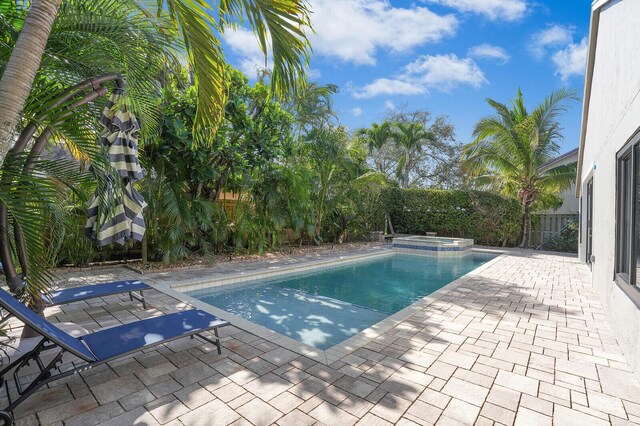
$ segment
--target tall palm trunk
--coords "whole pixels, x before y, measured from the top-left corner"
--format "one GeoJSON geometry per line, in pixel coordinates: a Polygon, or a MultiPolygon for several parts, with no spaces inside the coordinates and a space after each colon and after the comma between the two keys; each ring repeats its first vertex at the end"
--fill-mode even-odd
{"type": "Polygon", "coordinates": [[[522,248],[528,248],[530,244],[531,228],[531,206],[526,203],[523,207],[523,221],[522,236],[522,240],[520,246],[522,248]]]}
{"type": "Polygon", "coordinates": [[[405,153],[404,169],[402,173],[402,186],[405,190],[409,188],[409,181],[410,167],[411,167],[410,163],[410,159],[408,149],[405,153]]]}
{"type": "Polygon", "coordinates": [[[14,48],[0,80],[0,166],[4,161],[7,153],[13,145],[15,131],[20,121],[20,117],[40,64],[61,0],[32,0],[24,25],[19,35],[14,48]]]}

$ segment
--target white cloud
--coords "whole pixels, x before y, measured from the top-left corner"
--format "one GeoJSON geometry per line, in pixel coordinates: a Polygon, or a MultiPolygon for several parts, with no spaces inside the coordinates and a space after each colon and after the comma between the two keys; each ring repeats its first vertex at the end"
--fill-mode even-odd
{"type": "Polygon", "coordinates": [[[306,74],[307,78],[314,80],[315,80],[319,79],[322,75],[321,71],[318,69],[313,68],[309,68],[306,70],[306,74]]]}
{"type": "MultiPolygon", "coordinates": [[[[392,7],[388,0],[341,0],[338,8],[335,0],[311,0],[311,19],[315,34],[310,34],[309,38],[315,54],[338,59],[342,61],[358,64],[375,65],[377,52],[383,50],[398,53],[408,52],[417,47],[436,42],[454,35],[458,25],[458,20],[453,14],[439,15],[424,7],[392,7]]],[[[233,30],[225,31],[224,38],[231,48],[240,58],[239,68],[244,72],[254,74],[256,66],[261,67],[265,65],[264,56],[260,50],[256,38],[248,29],[233,30]]]]}
{"type": "Polygon", "coordinates": [[[482,71],[471,58],[459,58],[454,54],[448,55],[425,55],[406,65],[402,74],[395,79],[379,78],[359,89],[354,91],[353,96],[357,98],[369,98],[381,95],[412,95],[426,93],[431,89],[435,89],[446,92],[460,85],[468,85],[474,87],[479,87],[487,81],[482,71]]]}
{"type": "Polygon", "coordinates": [[[552,25],[547,28],[537,33],[533,34],[532,38],[532,42],[530,46],[530,50],[534,56],[539,59],[543,57],[549,48],[565,45],[572,42],[574,29],[569,27],[558,25],[552,25]]]}
{"type": "Polygon", "coordinates": [[[379,78],[361,88],[361,89],[355,91],[353,95],[356,98],[370,98],[381,95],[411,95],[425,93],[427,89],[416,83],[401,79],[397,79],[379,78]]]}
{"type": "Polygon", "coordinates": [[[341,0],[338,5],[335,0],[311,0],[312,24],[317,34],[311,37],[311,43],[315,53],[349,62],[372,65],[376,63],[376,52],[380,49],[395,52],[404,52],[431,42],[437,42],[446,37],[453,36],[459,23],[453,14],[441,16],[424,7],[393,7],[388,0],[341,0]]]}
{"type": "Polygon", "coordinates": [[[491,59],[496,60],[504,64],[508,62],[510,58],[510,56],[504,48],[490,44],[484,43],[470,48],[468,52],[468,56],[474,57],[480,59],[491,59]]]}
{"type": "Polygon", "coordinates": [[[588,48],[588,38],[582,38],[580,42],[574,42],[574,37],[575,27],[556,25],[549,25],[545,30],[533,34],[530,50],[535,57],[539,59],[549,54],[556,67],[555,74],[560,76],[563,81],[567,81],[570,77],[583,75],[585,70],[588,48]]]}
{"type": "Polygon", "coordinates": [[[355,107],[350,110],[350,111],[353,116],[357,117],[363,114],[363,109],[359,107],[355,107]]]}
{"type": "Polygon", "coordinates": [[[406,66],[406,72],[409,78],[416,81],[429,88],[436,88],[443,91],[447,91],[459,85],[464,84],[474,87],[478,87],[487,82],[481,70],[473,60],[469,58],[459,58],[454,54],[448,55],[437,55],[435,56],[425,55],[406,66]]]}
{"type": "Polygon", "coordinates": [[[385,103],[385,109],[390,110],[395,110],[396,108],[396,106],[394,102],[390,100],[386,100],[385,103]]]}
{"type": "Polygon", "coordinates": [[[240,28],[233,31],[229,30],[224,33],[224,39],[231,48],[240,58],[238,67],[242,72],[250,77],[256,77],[258,69],[272,66],[271,61],[265,62],[265,56],[259,47],[256,37],[252,31],[240,28]]]}
{"type": "Polygon", "coordinates": [[[461,12],[467,12],[479,14],[486,16],[489,20],[498,20],[515,21],[524,17],[528,8],[527,0],[422,0],[428,2],[435,3],[456,9],[461,12]]]}
{"type": "Polygon", "coordinates": [[[562,81],[567,81],[572,76],[580,76],[584,74],[586,65],[588,46],[588,40],[585,36],[579,44],[574,43],[570,43],[565,49],[558,51],[551,57],[556,66],[556,75],[560,74],[562,81]]]}

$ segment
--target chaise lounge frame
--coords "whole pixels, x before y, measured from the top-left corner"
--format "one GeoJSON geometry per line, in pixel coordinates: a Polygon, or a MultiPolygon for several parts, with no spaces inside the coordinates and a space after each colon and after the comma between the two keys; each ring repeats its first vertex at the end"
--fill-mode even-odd
{"type": "Polygon", "coordinates": [[[124,281],[117,281],[67,288],[52,291],[47,295],[42,295],[47,306],[54,306],[81,301],[124,293],[128,293],[131,301],[136,300],[142,303],[144,309],[148,309],[143,291],[152,289],[151,286],[139,280],[128,280],[124,281]]]}
{"type": "Polygon", "coordinates": [[[0,321],[0,325],[13,316],[18,319],[41,335],[42,339],[34,348],[23,354],[0,370],[0,386],[4,385],[9,403],[4,409],[0,410],[0,420],[6,425],[13,424],[13,410],[40,388],[52,382],[90,369],[94,367],[151,347],[170,342],[184,337],[199,338],[216,346],[218,354],[222,354],[218,328],[230,325],[228,321],[223,320],[203,311],[194,309],[146,319],[102,330],[77,338],[70,335],[41,317],[5,291],[0,288],[0,307],[6,312],[0,321]],[[142,344],[116,345],[116,350],[100,347],[101,340],[112,341],[114,336],[123,336],[127,333],[138,332],[135,328],[147,325],[156,326],[171,322],[180,324],[190,320],[200,324],[163,338],[142,344]],[[71,353],[85,362],[80,365],[61,372],[59,368],[65,353],[71,353]],[[23,383],[19,376],[20,371],[32,362],[36,362],[39,372],[29,383],[23,383]],[[41,354],[56,348],[60,349],[49,362],[43,361],[41,354]],[[18,396],[13,400],[8,382],[13,379],[18,396]],[[213,331],[215,338],[211,339],[201,333],[213,331]],[[4,377],[13,370],[13,376],[8,380],[4,377]]]}

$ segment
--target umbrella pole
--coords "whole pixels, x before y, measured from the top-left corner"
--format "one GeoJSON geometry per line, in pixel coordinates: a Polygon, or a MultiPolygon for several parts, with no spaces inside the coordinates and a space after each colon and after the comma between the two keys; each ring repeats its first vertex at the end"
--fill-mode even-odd
{"type": "Polygon", "coordinates": [[[142,251],[141,255],[142,259],[142,263],[145,267],[146,266],[148,262],[148,243],[147,234],[145,231],[142,242],[142,251]]]}

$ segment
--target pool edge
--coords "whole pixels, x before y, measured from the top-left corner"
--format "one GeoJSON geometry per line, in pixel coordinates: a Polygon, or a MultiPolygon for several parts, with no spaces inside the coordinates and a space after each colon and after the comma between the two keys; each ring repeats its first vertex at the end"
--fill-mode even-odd
{"type": "Polygon", "coordinates": [[[327,349],[323,350],[310,346],[258,324],[252,322],[194,298],[184,292],[219,286],[298,272],[304,272],[362,260],[366,260],[389,256],[399,252],[392,248],[384,247],[382,252],[359,253],[352,256],[342,255],[335,259],[311,261],[304,264],[281,268],[276,271],[257,272],[250,274],[238,274],[228,277],[211,280],[202,279],[183,281],[174,285],[159,283],[152,286],[158,290],[188,305],[212,314],[229,321],[236,328],[245,331],[297,353],[327,365],[331,364],[339,359],[356,351],[408,318],[418,311],[432,304],[465,282],[507,257],[507,253],[499,249],[472,248],[472,252],[497,254],[497,256],[487,262],[430,294],[351,337],[327,349]]]}

